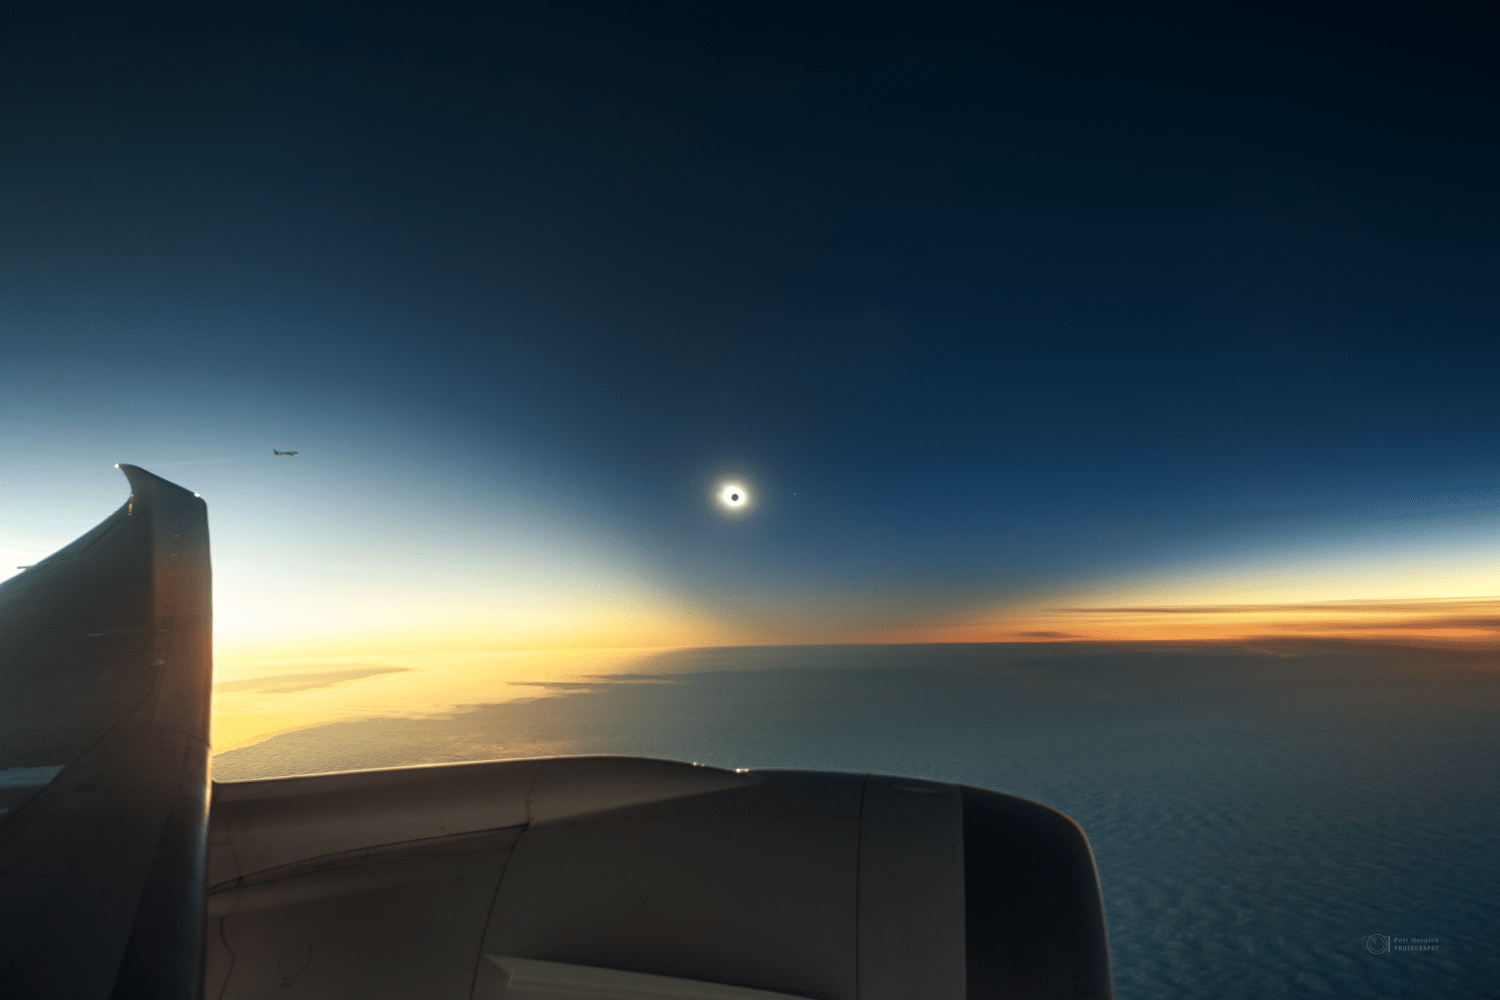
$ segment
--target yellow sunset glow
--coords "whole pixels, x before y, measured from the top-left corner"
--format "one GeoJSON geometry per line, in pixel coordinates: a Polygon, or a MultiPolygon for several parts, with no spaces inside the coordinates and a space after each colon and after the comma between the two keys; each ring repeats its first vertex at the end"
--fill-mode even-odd
{"type": "Polygon", "coordinates": [[[446,714],[466,705],[498,703],[539,696],[546,688],[528,685],[587,681],[591,677],[618,673],[657,650],[646,648],[542,650],[401,650],[335,655],[294,655],[298,650],[262,650],[248,656],[220,655],[216,670],[213,741],[216,754],[258,742],[284,732],[350,719],[378,717],[416,717],[446,714]]]}

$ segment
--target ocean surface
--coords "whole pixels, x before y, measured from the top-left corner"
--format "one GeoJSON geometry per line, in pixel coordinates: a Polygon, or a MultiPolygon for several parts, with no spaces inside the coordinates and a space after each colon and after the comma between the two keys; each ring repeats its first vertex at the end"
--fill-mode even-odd
{"type": "Polygon", "coordinates": [[[728,767],[810,768],[919,776],[1000,790],[1046,803],[1076,818],[1089,836],[1100,869],[1119,998],[1244,997],[1458,998],[1500,996],[1500,657],[1489,653],[1299,640],[1238,647],[1074,644],[774,647],[685,650],[645,657],[622,675],[530,686],[537,697],[469,706],[445,716],[354,720],[287,733],[215,758],[216,780],[408,764],[551,754],[619,753],[672,758],[728,767]]]}

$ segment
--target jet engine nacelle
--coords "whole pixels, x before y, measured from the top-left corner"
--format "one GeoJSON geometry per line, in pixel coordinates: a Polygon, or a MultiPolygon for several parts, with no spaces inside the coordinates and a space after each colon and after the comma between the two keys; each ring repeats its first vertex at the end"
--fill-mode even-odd
{"type": "Polygon", "coordinates": [[[714,998],[718,1000],[954,1000],[1008,997],[1112,997],[1107,939],[1093,859],[1083,832],[1061,812],[1012,796],[924,780],[818,772],[734,771],[638,758],[578,757],[368,771],[215,785],[210,826],[206,996],[213,998],[336,996],[518,1000],[714,998]]]}

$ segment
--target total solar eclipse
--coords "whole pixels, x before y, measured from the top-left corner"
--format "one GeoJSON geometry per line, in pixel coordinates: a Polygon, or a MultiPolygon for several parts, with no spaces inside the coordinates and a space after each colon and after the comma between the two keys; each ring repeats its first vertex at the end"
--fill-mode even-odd
{"type": "Polygon", "coordinates": [[[739,507],[744,505],[748,499],[747,493],[743,487],[736,484],[725,485],[720,494],[720,501],[728,507],[739,507]]]}

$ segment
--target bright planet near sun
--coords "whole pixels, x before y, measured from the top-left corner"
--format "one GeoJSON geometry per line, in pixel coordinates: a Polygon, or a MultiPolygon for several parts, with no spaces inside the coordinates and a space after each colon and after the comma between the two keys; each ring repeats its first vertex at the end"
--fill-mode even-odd
{"type": "Polygon", "coordinates": [[[720,495],[721,501],[728,506],[735,507],[743,505],[746,501],[747,495],[743,487],[732,484],[724,487],[720,495]]]}

